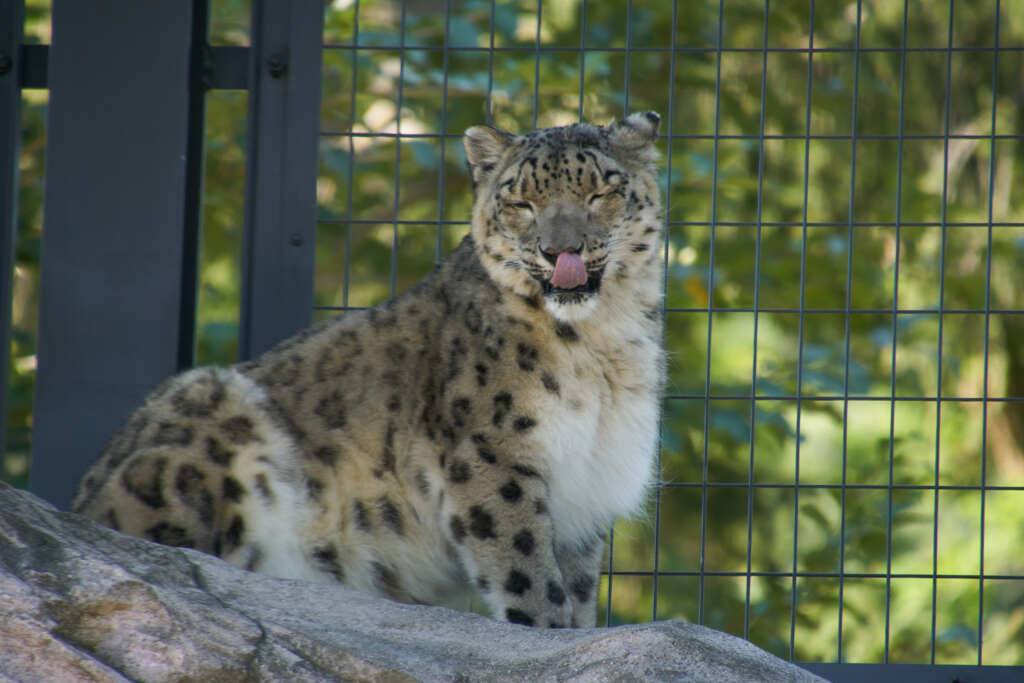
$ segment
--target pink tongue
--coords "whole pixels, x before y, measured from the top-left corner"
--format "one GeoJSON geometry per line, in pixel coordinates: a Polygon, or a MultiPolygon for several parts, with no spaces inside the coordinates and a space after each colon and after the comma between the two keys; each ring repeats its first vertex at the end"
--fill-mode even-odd
{"type": "Polygon", "coordinates": [[[586,284],[588,277],[583,261],[579,254],[566,251],[559,254],[556,261],[554,273],[549,281],[552,285],[561,289],[572,289],[586,284]]]}

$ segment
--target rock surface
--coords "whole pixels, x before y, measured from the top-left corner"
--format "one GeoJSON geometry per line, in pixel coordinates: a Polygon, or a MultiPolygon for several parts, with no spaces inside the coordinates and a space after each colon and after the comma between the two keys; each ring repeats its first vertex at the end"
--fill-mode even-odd
{"type": "Polygon", "coordinates": [[[404,605],[370,597],[336,586],[281,580],[239,570],[213,557],[187,550],[164,547],[112,532],[76,515],[59,512],[38,498],[0,483],[0,680],[29,681],[123,680],[162,681],[190,679],[199,681],[488,680],[814,681],[822,680],[735,637],[680,621],[602,629],[538,631],[438,607],[404,605]]]}

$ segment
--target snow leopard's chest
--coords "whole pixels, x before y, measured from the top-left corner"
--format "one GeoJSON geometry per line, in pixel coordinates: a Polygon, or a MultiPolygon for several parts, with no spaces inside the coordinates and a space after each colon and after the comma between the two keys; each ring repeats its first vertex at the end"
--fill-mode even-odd
{"type": "Polygon", "coordinates": [[[663,356],[659,341],[641,330],[627,328],[624,333],[593,337],[572,354],[572,380],[566,383],[564,399],[560,410],[551,410],[538,439],[544,450],[550,469],[551,514],[559,540],[569,542],[583,540],[601,531],[617,517],[634,513],[642,506],[653,477],[657,444],[663,356]]]}

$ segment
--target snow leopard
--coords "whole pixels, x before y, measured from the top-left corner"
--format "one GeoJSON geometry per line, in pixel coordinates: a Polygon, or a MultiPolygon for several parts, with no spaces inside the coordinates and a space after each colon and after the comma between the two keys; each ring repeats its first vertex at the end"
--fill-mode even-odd
{"type": "Polygon", "coordinates": [[[250,362],[189,370],[162,383],[126,421],[82,480],[72,509],[117,530],[164,544],[210,552],[237,566],[281,577],[329,582],[405,602],[450,605],[475,594],[495,618],[531,627],[593,627],[607,530],[615,519],[641,510],[653,481],[665,367],[663,344],[663,219],[658,183],[658,114],[643,111],[602,126],[582,123],[515,134],[484,124],[465,131],[464,146],[474,192],[470,233],[423,281],[380,305],[315,324],[250,362]]]}

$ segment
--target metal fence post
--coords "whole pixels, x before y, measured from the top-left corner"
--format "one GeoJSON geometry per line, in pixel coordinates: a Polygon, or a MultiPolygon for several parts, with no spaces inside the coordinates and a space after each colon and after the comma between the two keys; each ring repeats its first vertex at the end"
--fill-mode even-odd
{"type": "Polygon", "coordinates": [[[50,87],[44,233],[42,251],[38,361],[30,489],[58,506],[67,506],[82,473],[126,416],[160,380],[177,370],[183,333],[181,309],[195,304],[183,301],[186,247],[184,207],[188,196],[189,146],[191,59],[195,6],[175,0],[127,3],[114,0],[54,1],[48,81],[50,87]]]}
{"type": "MultiPolygon", "coordinates": [[[[20,82],[20,49],[24,20],[24,0],[0,0],[0,347],[9,351],[11,324],[12,276],[18,221],[18,161],[20,141],[20,111],[21,107],[20,82]]],[[[9,362],[5,356],[0,364],[0,434],[0,453],[4,452],[6,445],[6,399],[9,376],[9,362]]]]}
{"type": "Polygon", "coordinates": [[[254,0],[253,9],[245,234],[243,248],[243,275],[239,359],[251,359],[311,322],[314,273],[317,157],[320,103],[323,15],[323,4],[318,0],[254,0]]]}

